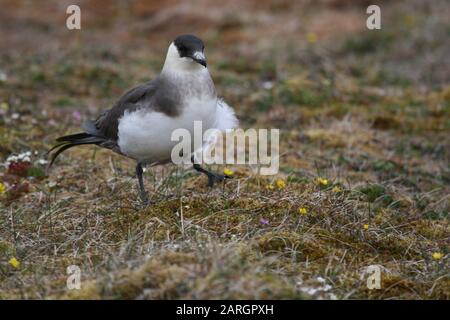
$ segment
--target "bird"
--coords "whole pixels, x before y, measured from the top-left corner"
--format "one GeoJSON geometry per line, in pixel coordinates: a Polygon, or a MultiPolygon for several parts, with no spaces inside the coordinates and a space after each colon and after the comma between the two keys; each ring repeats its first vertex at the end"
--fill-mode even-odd
{"type": "MultiPolygon", "coordinates": [[[[85,145],[95,145],[107,149],[136,161],[135,173],[138,181],[139,195],[144,204],[149,204],[149,198],[144,186],[143,175],[143,167],[171,163],[171,152],[176,142],[171,141],[171,133],[176,129],[183,128],[193,133],[194,121],[201,121],[203,129],[215,129],[223,132],[229,129],[237,128],[239,123],[233,108],[226,103],[223,99],[218,97],[213,81],[209,72],[205,55],[205,47],[203,41],[195,35],[185,34],[176,37],[169,45],[163,66],[159,75],[152,80],[134,87],[123,94],[111,108],[100,113],[96,120],[86,120],[82,125],[83,132],[63,136],[56,139],[57,144],[47,152],[50,157],[47,168],[48,170],[60,154],[69,148],[85,145]]],[[[232,177],[206,170],[191,155],[191,161],[195,170],[207,176],[208,180],[208,186],[212,187],[216,183],[232,177]]]]}

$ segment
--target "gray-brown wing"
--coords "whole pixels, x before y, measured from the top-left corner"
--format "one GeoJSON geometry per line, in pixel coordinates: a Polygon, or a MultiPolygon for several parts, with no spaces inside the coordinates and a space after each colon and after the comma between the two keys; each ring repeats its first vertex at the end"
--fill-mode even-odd
{"type": "Polygon", "coordinates": [[[108,139],[114,140],[118,140],[118,127],[119,119],[124,115],[125,111],[131,112],[135,110],[139,107],[145,106],[146,104],[150,106],[152,98],[156,91],[158,78],[152,81],[134,88],[125,93],[111,109],[105,111],[94,121],[88,122],[84,124],[84,129],[89,133],[101,136],[108,139]]]}

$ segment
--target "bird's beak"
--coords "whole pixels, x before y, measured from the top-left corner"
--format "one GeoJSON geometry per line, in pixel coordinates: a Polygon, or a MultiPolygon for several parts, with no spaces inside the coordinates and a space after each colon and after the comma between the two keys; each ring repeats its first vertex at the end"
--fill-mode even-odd
{"type": "Polygon", "coordinates": [[[202,65],[206,68],[207,66],[206,58],[204,54],[201,52],[195,52],[192,57],[193,60],[198,63],[202,65]]]}

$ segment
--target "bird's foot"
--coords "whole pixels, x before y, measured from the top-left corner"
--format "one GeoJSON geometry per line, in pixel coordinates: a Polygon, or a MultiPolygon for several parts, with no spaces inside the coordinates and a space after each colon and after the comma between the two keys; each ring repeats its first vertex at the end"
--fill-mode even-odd
{"type": "Polygon", "coordinates": [[[207,173],[208,181],[208,187],[213,187],[216,182],[221,182],[225,180],[226,179],[231,179],[231,176],[219,174],[217,173],[209,172],[207,173]]]}
{"type": "Polygon", "coordinates": [[[143,206],[145,207],[151,204],[151,200],[150,202],[148,194],[147,192],[140,192],[140,196],[142,203],[143,206]]]}

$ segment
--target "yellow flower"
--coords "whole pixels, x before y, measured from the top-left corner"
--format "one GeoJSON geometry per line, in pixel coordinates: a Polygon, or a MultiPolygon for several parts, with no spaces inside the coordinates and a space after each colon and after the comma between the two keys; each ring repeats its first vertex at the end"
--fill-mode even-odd
{"type": "Polygon", "coordinates": [[[307,34],[306,37],[307,41],[310,43],[316,43],[317,41],[317,35],[315,33],[311,32],[307,34]]]}
{"type": "Polygon", "coordinates": [[[319,185],[326,186],[328,185],[328,180],[324,178],[319,177],[318,179],[317,177],[317,182],[319,185]]]}
{"type": "Polygon", "coordinates": [[[339,186],[335,186],[334,188],[333,186],[332,192],[337,193],[341,192],[342,190],[339,186]]]}
{"type": "Polygon", "coordinates": [[[444,254],[439,252],[436,252],[432,253],[432,258],[435,260],[441,260],[444,256],[444,254]]]}
{"type": "Polygon", "coordinates": [[[273,184],[268,184],[268,186],[267,184],[265,188],[268,190],[274,190],[275,186],[274,188],[273,184]]]}
{"type": "Polygon", "coordinates": [[[281,179],[279,179],[276,181],[276,185],[279,190],[281,190],[285,189],[286,185],[285,181],[281,179]]]}
{"type": "Polygon", "coordinates": [[[302,207],[298,209],[299,214],[303,215],[307,215],[307,209],[303,207],[302,207]]]}
{"type": "Polygon", "coordinates": [[[230,177],[234,175],[234,172],[229,169],[225,168],[223,171],[223,172],[225,175],[230,177]]]}
{"type": "Polygon", "coordinates": [[[0,181],[0,194],[2,194],[6,192],[6,186],[2,183],[0,181]]]}
{"type": "Polygon", "coordinates": [[[415,22],[415,20],[413,16],[411,15],[406,15],[404,18],[404,23],[407,27],[411,27],[414,26],[415,22]]]}
{"type": "Polygon", "coordinates": [[[364,230],[368,230],[369,228],[369,224],[364,224],[363,227],[364,230]]]}
{"type": "Polygon", "coordinates": [[[15,257],[13,257],[9,260],[9,264],[13,267],[17,269],[18,267],[19,269],[20,263],[15,257]]]}

